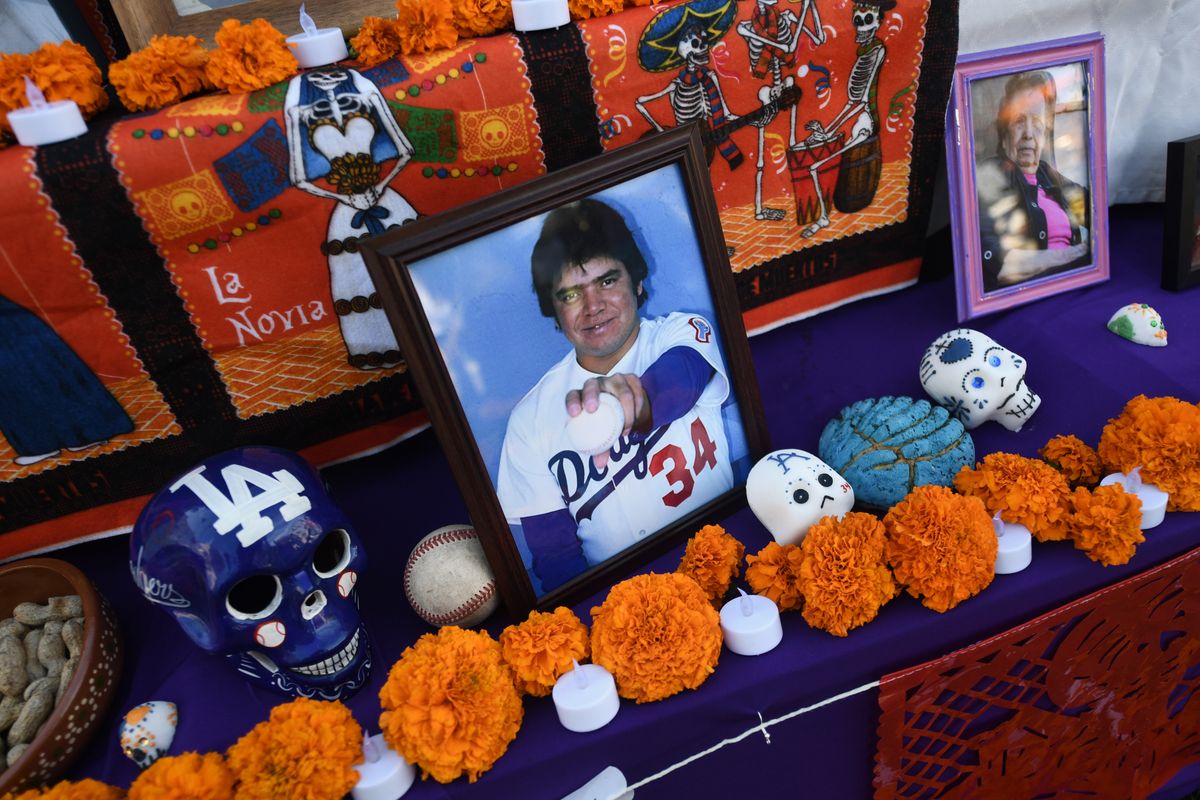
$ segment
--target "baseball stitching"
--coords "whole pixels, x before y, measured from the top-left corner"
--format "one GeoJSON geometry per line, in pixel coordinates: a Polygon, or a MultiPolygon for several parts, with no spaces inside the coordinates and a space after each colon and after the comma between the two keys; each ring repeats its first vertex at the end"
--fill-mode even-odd
{"type": "Polygon", "coordinates": [[[409,556],[404,573],[404,583],[406,598],[417,613],[425,619],[435,625],[443,625],[459,621],[477,610],[495,595],[495,583],[492,579],[482,587],[468,600],[449,612],[443,613],[433,613],[423,607],[413,596],[409,589],[411,575],[416,563],[420,558],[434,549],[445,544],[478,538],[475,532],[472,528],[458,528],[442,532],[422,542],[409,556]]]}

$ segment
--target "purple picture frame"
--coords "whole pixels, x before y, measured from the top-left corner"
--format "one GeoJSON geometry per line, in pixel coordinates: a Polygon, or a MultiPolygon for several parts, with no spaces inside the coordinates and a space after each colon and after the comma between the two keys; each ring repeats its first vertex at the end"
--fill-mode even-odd
{"type": "MultiPolygon", "coordinates": [[[[1105,94],[1102,34],[1092,34],[960,56],[954,73],[946,127],[946,147],[956,281],[957,314],[959,322],[1106,280],[1109,276],[1105,94]],[[1017,189],[996,201],[996,187],[1009,192],[995,176],[1018,180],[1019,167],[1005,157],[994,130],[1001,100],[988,103],[975,96],[994,96],[1007,77],[1046,70],[1053,77],[1079,75],[1078,85],[1057,93],[1053,126],[1061,116],[1077,128],[1086,140],[1086,151],[1068,135],[1056,137],[1074,146],[1072,162],[1076,176],[1085,177],[1086,185],[1070,178],[1057,185],[1071,184],[1077,198],[1083,189],[1083,201],[1068,203],[1072,253],[1085,251],[1072,261],[1055,266],[1044,275],[1015,279],[996,265],[1011,251],[986,248],[983,231],[986,222],[989,241],[1020,242],[1020,237],[1028,235],[1027,244],[1036,245],[1028,216],[1018,218],[1026,227],[1014,226],[1010,212],[1018,201],[1017,189]],[[988,170],[984,181],[988,202],[980,203],[979,168],[988,170]],[[984,261],[1001,275],[985,272],[984,261]],[[991,138],[977,142],[981,129],[991,138]],[[997,156],[985,148],[992,143],[997,156]],[[1079,99],[1071,101],[1072,91],[1079,99]]],[[[1066,176],[1047,164],[1044,149],[1038,171],[1040,184],[1047,173],[1066,176]]],[[[1045,240],[1045,229],[1036,235],[1045,240]]],[[[1051,153],[1059,146],[1052,140],[1051,153]]]]}

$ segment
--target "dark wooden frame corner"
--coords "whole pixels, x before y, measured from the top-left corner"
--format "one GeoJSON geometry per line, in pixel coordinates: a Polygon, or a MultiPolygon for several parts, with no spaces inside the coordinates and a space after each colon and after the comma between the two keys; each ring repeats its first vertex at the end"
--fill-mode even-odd
{"type": "Polygon", "coordinates": [[[1191,264],[1196,239],[1197,193],[1197,164],[1200,159],[1200,135],[1168,142],[1165,193],[1162,288],[1177,291],[1200,285],[1200,268],[1191,264]]]}

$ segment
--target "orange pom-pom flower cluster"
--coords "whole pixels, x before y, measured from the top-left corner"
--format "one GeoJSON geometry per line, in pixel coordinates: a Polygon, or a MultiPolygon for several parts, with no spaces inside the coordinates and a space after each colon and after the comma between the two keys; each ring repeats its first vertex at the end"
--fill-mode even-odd
{"type": "Polygon", "coordinates": [[[245,25],[235,19],[225,19],[215,36],[218,47],[211,55],[206,67],[207,78],[213,86],[231,93],[246,93],[271,86],[295,75],[299,69],[298,62],[286,44],[285,36],[264,19],[258,18],[245,25]]]}
{"type": "Polygon", "coordinates": [[[1090,488],[1098,484],[1102,476],[1102,464],[1096,451],[1076,436],[1070,435],[1060,435],[1049,440],[1039,453],[1048,464],[1058,470],[1072,487],[1085,486],[1090,488]]]}
{"type": "Polygon", "coordinates": [[[574,20],[582,20],[610,15],[621,11],[624,6],[624,0],[567,0],[570,17],[574,20]]]}
{"type": "Polygon", "coordinates": [[[131,111],[158,109],[177,102],[190,95],[213,87],[207,78],[206,67],[209,56],[201,41],[193,36],[177,36],[162,35],[153,37],[147,46],[109,67],[108,76],[122,104],[131,111]]]}
{"type": "Polygon", "coordinates": [[[533,611],[523,623],[507,627],[501,634],[499,640],[503,659],[513,669],[518,689],[527,694],[542,697],[550,694],[557,679],[573,668],[573,660],[581,661],[587,658],[590,650],[589,630],[573,612],[567,607],[558,607],[551,613],[533,611]]]}
{"type": "Polygon", "coordinates": [[[446,626],[434,634],[426,634],[404,652],[392,668],[380,693],[382,709],[380,723],[386,742],[433,779],[446,784],[466,773],[471,782],[490,769],[516,736],[523,718],[523,708],[510,666],[503,661],[500,645],[486,633],[446,626]]]}
{"type": "Polygon", "coordinates": [[[1024,524],[1039,541],[1055,541],[1067,538],[1070,509],[1070,490],[1062,474],[1044,462],[1009,453],[991,453],[974,469],[964,466],[954,480],[954,488],[963,494],[980,498],[991,515],[999,511],[1006,522],[1024,524]]]}
{"type": "Polygon", "coordinates": [[[350,45],[353,49],[359,62],[366,67],[373,67],[402,53],[399,32],[395,20],[371,16],[364,19],[359,31],[350,41],[350,45]]]}
{"type": "Polygon", "coordinates": [[[772,600],[783,611],[798,609],[802,607],[804,600],[800,586],[800,568],[804,559],[802,546],[793,544],[783,545],[772,541],[756,554],[747,557],[746,579],[753,591],[772,600]]]}
{"type": "Polygon", "coordinates": [[[60,44],[44,43],[33,54],[7,54],[0,57],[0,133],[11,134],[7,118],[8,112],[28,105],[24,76],[29,76],[48,101],[72,100],[76,102],[85,118],[89,118],[108,106],[108,96],[103,90],[100,69],[84,46],[66,40],[60,44]]]}
{"type": "Polygon", "coordinates": [[[677,571],[692,578],[715,604],[727,593],[733,579],[739,574],[745,548],[741,542],[729,534],[720,525],[706,525],[688,541],[683,558],[677,571]]]}
{"type": "Polygon", "coordinates": [[[84,779],[77,782],[64,781],[44,790],[34,789],[28,790],[15,795],[7,794],[1,800],[120,800],[125,797],[125,793],[117,788],[92,779],[84,779]]]}
{"type": "Polygon", "coordinates": [[[802,543],[804,558],[800,568],[802,593],[805,599],[803,617],[811,625],[837,636],[846,636],[850,630],[873,620],[880,608],[897,594],[896,582],[886,564],[884,524],[871,515],[852,511],[839,520],[831,516],[824,517],[810,528],[802,543]]]}
{"type": "Polygon", "coordinates": [[[418,54],[452,47],[457,43],[459,35],[453,23],[454,17],[453,5],[450,0],[397,0],[396,30],[400,43],[400,52],[407,54],[418,54]]]}
{"type": "Polygon", "coordinates": [[[234,777],[220,753],[201,754],[190,752],[175,756],[160,758],[135,779],[129,790],[129,800],[232,800],[234,788],[234,777]]]}
{"type": "Polygon", "coordinates": [[[1076,489],[1072,498],[1073,512],[1070,525],[1071,536],[1077,549],[1083,550],[1089,558],[1106,566],[1125,564],[1132,558],[1138,545],[1145,540],[1140,528],[1141,520],[1141,501],[1136,495],[1125,491],[1120,485],[1108,485],[1090,491],[1082,487],[1076,489]]]}
{"type": "Polygon", "coordinates": [[[1200,511],[1200,407],[1172,397],[1149,398],[1141,394],[1129,401],[1119,416],[1109,421],[1103,430],[1098,450],[1100,457],[1107,471],[1128,473],[1140,466],[1142,480],[1169,494],[1168,510],[1200,511]]]}
{"type": "Polygon", "coordinates": [[[601,607],[592,608],[592,660],[613,673],[620,696],[642,703],[659,700],[701,685],[714,670],[720,654],[722,639],[719,617],[704,592],[694,580],[684,575],[651,573],[633,577],[613,586],[601,607]]]}
{"type": "Polygon", "coordinates": [[[890,510],[883,520],[887,533],[887,558],[899,583],[906,586],[908,593],[936,612],[944,612],[986,588],[993,580],[998,541],[991,520],[981,500],[956,494],[946,487],[929,485],[918,487],[890,510]]]}
{"type": "Polygon", "coordinates": [[[512,27],[513,21],[511,0],[455,0],[453,10],[453,23],[459,35],[464,38],[487,36],[512,27]]]}

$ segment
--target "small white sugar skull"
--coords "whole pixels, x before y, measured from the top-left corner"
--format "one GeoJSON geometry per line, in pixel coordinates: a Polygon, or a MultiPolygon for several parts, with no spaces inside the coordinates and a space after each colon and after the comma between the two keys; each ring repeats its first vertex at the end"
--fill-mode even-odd
{"type": "Polygon", "coordinates": [[[849,483],[830,466],[811,453],[799,450],[786,449],[772,452],[755,464],[747,479],[746,489],[748,504],[758,519],[780,545],[800,543],[812,525],[825,516],[840,517],[851,510],[854,504],[854,492],[849,483]]]}
{"type": "Polygon", "coordinates": [[[1022,357],[1005,348],[986,335],[975,330],[962,328],[950,331],[940,336],[927,348],[920,364],[921,385],[933,400],[944,407],[970,431],[988,420],[994,420],[1009,430],[1018,431],[1039,407],[1041,400],[1025,383],[1026,362],[1022,357]]]}
{"type": "Polygon", "coordinates": [[[144,770],[168,752],[173,742],[178,720],[177,706],[169,701],[149,701],[135,707],[125,714],[120,725],[119,738],[122,752],[144,770]]]}

